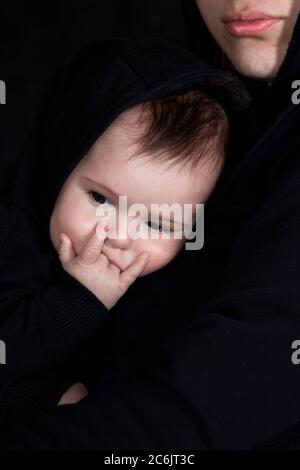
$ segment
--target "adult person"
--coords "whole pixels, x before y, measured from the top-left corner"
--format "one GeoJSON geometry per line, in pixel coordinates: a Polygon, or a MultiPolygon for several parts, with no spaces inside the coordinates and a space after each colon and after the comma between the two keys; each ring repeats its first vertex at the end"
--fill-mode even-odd
{"type": "Polygon", "coordinates": [[[297,57],[298,52],[297,39],[298,23],[296,27],[300,4],[299,0],[281,0],[275,3],[270,0],[251,1],[253,2],[223,0],[219,1],[199,0],[181,0],[187,21],[192,47],[197,54],[208,63],[213,63],[236,71],[250,90],[257,110],[256,132],[265,129],[274,122],[278,113],[290,103],[292,81],[298,78],[299,61],[297,57]]]}
{"type": "MultiPolygon", "coordinates": [[[[194,36],[211,40],[198,42],[198,53],[226,66],[235,67],[240,74],[268,81],[267,87],[254,87],[257,96],[263,97],[264,115],[260,115],[254,141],[245,155],[241,155],[226,177],[210,209],[209,230],[206,236],[209,253],[217,248],[222,259],[219,264],[220,275],[212,298],[205,303],[195,301],[195,314],[181,335],[176,336],[162,348],[159,360],[138,373],[117,379],[112,377],[78,404],[20,417],[6,428],[8,447],[43,448],[171,448],[191,449],[273,447],[296,447],[298,440],[300,369],[292,359],[293,347],[300,334],[300,267],[300,172],[298,126],[300,111],[291,101],[291,84],[300,75],[300,24],[297,18],[300,2],[281,0],[276,3],[276,21],[266,17],[274,15],[274,2],[261,0],[246,1],[198,0],[198,6],[209,31],[199,17],[193,19],[194,36]]],[[[214,281],[213,270],[208,278],[211,285],[214,281]]],[[[212,258],[207,255],[207,267],[212,258]]]]}

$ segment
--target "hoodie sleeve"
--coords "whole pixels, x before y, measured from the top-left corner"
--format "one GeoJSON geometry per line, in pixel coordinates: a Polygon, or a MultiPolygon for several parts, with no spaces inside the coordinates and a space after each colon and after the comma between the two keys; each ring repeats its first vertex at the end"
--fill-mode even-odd
{"type": "Polygon", "coordinates": [[[300,338],[300,196],[298,187],[289,187],[285,195],[272,200],[256,213],[238,239],[231,253],[221,288],[215,298],[197,311],[194,319],[180,335],[164,346],[158,361],[131,375],[125,375],[106,381],[78,404],[65,406],[46,412],[20,416],[6,427],[6,447],[11,448],[24,448],[169,449],[241,449],[255,447],[292,426],[299,420],[300,367],[293,359],[293,343],[300,338]]]}
{"type": "MultiPolygon", "coordinates": [[[[2,354],[0,368],[0,407],[4,408],[11,387],[15,388],[16,382],[58,367],[86,341],[95,335],[110,318],[110,313],[92,292],[61,268],[54,270],[54,257],[39,252],[37,241],[27,216],[22,209],[12,205],[0,203],[0,337],[2,348],[2,354]]],[[[13,391],[21,400],[22,390],[13,391]]]]}

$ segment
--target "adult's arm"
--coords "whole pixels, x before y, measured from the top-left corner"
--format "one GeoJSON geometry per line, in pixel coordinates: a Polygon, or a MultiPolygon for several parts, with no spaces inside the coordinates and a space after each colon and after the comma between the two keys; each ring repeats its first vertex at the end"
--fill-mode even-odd
{"type": "Polygon", "coordinates": [[[211,449],[250,448],[260,444],[285,430],[299,420],[300,366],[294,365],[291,358],[293,353],[292,343],[300,337],[300,190],[297,176],[292,184],[288,184],[261,207],[245,226],[231,253],[221,286],[215,298],[197,311],[195,318],[182,333],[163,347],[160,360],[139,371],[105,381],[79,404],[62,406],[50,411],[21,416],[4,424],[5,440],[1,444],[7,448],[65,448],[130,449],[134,448],[211,449]]]}

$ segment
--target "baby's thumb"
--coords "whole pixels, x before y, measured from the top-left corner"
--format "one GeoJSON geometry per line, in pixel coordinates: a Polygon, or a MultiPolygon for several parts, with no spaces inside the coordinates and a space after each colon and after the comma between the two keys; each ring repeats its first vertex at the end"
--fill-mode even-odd
{"type": "Polygon", "coordinates": [[[59,239],[59,247],[58,252],[59,258],[63,266],[65,266],[69,264],[73,259],[75,257],[75,253],[73,248],[72,243],[68,236],[65,234],[61,233],[59,239]]]}

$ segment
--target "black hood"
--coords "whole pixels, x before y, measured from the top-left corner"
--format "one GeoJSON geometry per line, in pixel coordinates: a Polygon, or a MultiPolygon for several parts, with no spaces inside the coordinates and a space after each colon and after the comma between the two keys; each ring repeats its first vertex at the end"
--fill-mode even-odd
{"type": "Polygon", "coordinates": [[[41,102],[32,132],[27,141],[21,158],[6,171],[0,187],[3,196],[25,209],[36,221],[42,237],[46,242],[45,249],[49,249],[49,221],[56,199],[63,184],[67,177],[97,139],[119,114],[131,107],[140,103],[176,94],[197,87],[210,80],[226,81],[227,85],[222,90],[211,88],[209,92],[222,102],[232,122],[238,121],[248,104],[243,86],[230,74],[206,65],[190,52],[161,40],[128,40],[117,38],[86,46],[59,68],[53,77],[41,102]]]}
{"type": "Polygon", "coordinates": [[[209,64],[214,65],[218,55],[219,48],[208,30],[204,21],[200,13],[195,0],[181,0],[181,6],[186,22],[188,35],[189,47],[196,55],[209,64]]]}

